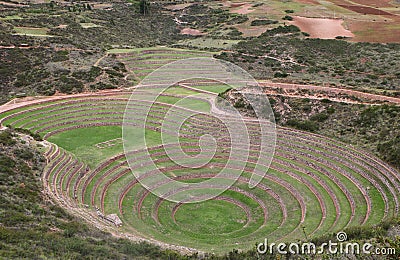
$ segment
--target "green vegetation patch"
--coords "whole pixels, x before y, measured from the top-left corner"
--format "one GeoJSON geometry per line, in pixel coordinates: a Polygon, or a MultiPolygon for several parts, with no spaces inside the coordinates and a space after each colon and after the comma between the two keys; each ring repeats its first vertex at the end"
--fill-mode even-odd
{"type": "Polygon", "coordinates": [[[235,231],[243,227],[247,220],[245,212],[239,207],[231,203],[224,201],[218,201],[210,200],[205,202],[193,204],[185,204],[180,207],[175,216],[178,225],[180,225],[182,229],[190,230],[190,232],[201,234],[213,234],[218,235],[235,231]]]}
{"type": "Polygon", "coordinates": [[[14,27],[14,29],[18,35],[34,36],[49,37],[54,37],[51,35],[46,34],[48,33],[49,29],[45,28],[41,28],[25,27],[14,27]]]}
{"type": "Polygon", "coordinates": [[[50,142],[54,143],[72,153],[92,167],[96,166],[98,163],[110,157],[123,151],[122,144],[116,144],[116,145],[101,149],[94,145],[117,138],[121,138],[122,134],[122,128],[119,126],[99,126],[101,127],[96,127],[76,129],[60,133],[49,138],[50,142]]]}
{"type": "Polygon", "coordinates": [[[185,46],[190,48],[209,49],[230,49],[241,40],[223,39],[217,39],[205,37],[200,37],[193,39],[189,39],[183,40],[177,43],[178,46],[185,46]]]}

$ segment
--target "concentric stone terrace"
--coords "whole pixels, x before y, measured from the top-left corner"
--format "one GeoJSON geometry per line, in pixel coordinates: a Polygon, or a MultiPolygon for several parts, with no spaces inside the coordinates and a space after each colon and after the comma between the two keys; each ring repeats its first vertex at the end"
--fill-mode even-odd
{"type": "Polygon", "coordinates": [[[162,48],[158,47],[156,48],[150,48],[126,50],[127,49],[117,50],[119,49],[113,50],[109,52],[116,54],[121,61],[126,64],[131,74],[130,80],[131,79],[141,80],[151,72],[160,67],[164,65],[181,59],[199,57],[212,57],[212,53],[208,52],[173,48],[168,48],[164,47],[162,48]]]}
{"type": "MultiPolygon", "coordinates": [[[[94,216],[91,222],[107,223],[102,216],[116,213],[124,224],[117,228],[119,232],[151,240],[208,251],[225,252],[233,248],[246,249],[267,238],[271,241],[291,241],[304,238],[303,228],[309,237],[342,230],[346,227],[363,224],[373,224],[398,214],[399,208],[400,175],[397,171],[370,154],[334,140],[317,135],[278,127],[276,153],[270,168],[261,183],[254,189],[247,187],[257,156],[257,123],[249,119],[246,123],[252,138],[250,157],[241,176],[233,186],[215,199],[193,204],[175,203],[160,199],[142,187],[129,168],[120,140],[123,115],[129,97],[128,93],[120,92],[113,95],[100,95],[51,101],[15,109],[1,114],[3,125],[28,129],[41,135],[50,142],[46,155],[49,163],[43,178],[47,190],[66,207],[87,216],[94,216]],[[99,216],[92,215],[98,209],[99,216]]],[[[178,100],[179,91],[186,94],[194,90],[175,88],[172,92],[162,95],[151,108],[146,131],[149,147],[140,147],[131,152],[136,160],[130,164],[134,171],[146,171],[145,153],[149,152],[153,161],[165,175],[183,182],[196,182],[214,177],[224,167],[229,156],[229,142],[224,134],[225,128],[210,115],[202,114],[188,118],[180,129],[180,143],[161,144],[160,131],[165,113],[172,108],[177,115],[188,108],[170,106],[178,100]],[[166,147],[169,152],[178,151],[180,146],[188,155],[200,153],[198,138],[205,133],[213,135],[217,140],[218,148],[212,160],[203,167],[192,169],[175,164],[166,153],[166,147]]],[[[138,111],[151,105],[141,100],[138,94],[136,105],[128,106],[127,110],[138,111]]],[[[205,110],[209,109],[208,101],[192,100],[196,107],[205,110]]],[[[125,123],[134,126],[137,122],[134,113],[125,123]]],[[[218,178],[233,178],[227,174],[218,178]]]]}

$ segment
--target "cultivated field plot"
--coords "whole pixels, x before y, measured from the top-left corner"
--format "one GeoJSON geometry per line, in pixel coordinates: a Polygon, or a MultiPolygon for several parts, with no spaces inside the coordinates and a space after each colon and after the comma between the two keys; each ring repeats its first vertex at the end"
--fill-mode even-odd
{"type": "MultiPolygon", "coordinates": [[[[317,18],[313,24],[303,25],[302,30],[310,34],[314,38],[318,38],[323,32],[315,33],[323,24],[332,23],[323,29],[325,32],[325,38],[331,35],[335,38],[335,32],[339,30],[336,25],[336,19],[342,19],[341,30],[350,30],[354,35],[351,41],[380,42],[400,42],[400,4],[395,1],[360,0],[356,1],[338,0],[321,1],[313,0],[304,0],[282,1],[275,0],[263,1],[238,1],[211,2],[210,5],[221,6],[233,13],[244,13],[249,17],[249,21],[234,26],[245,36],[257,36],[269,29],[289,22],[283,18],[286,16],[297,16],[303,18],[317,18]],[[256,26],[252,25],[253,21],[264,19],[278,22],[269,24],[256,26]],[[321,23],[321,19],[330,19],[321,23]]],[[[348,32],[347,35],[336,35],[337,36],[349,36],[348,32]]]]}
{"type": "Polygon", "coordinates": [[[308,33],[312,38],[328,39],[332,39],[338,36],[347,37],[351,38],[355,36],[348,30],[347,30],[342,26],[343,20],[339,19],[315,18],[309,18],[297,16],[293,17],[294,21],[290,23],[298,27],[303,31],[308,33]]]}
{"type": "Polygon", "coordinates": [[[131,49],[118,49],[110,50],[109,52],[117,55],[121,62],[125,63],[128,69],[132,75],[132,80],[141,80],[151,72],[160,67],[166,64],[182,59],[192,58],[199,57],[212,57],[213,53],[211,52],[207,52],[190,50],[173,48],[167,48],[157,47],[155,48],[131,49]]]}
{"type": "Polygon", "coordinates": [[[39,37],[55,37],[51,35],[49,35],[46,33],[50,30],[46,28],[42,28],[24,27],[15,27],[14,29],[16,33],[16,35],[36,36],[39,37]]]}
{"type": "MultiPolygon", "coordinates": [[[[270,241],[290,241],[305,239],[303,229],[309,237],[340,231],[349,226],[364,224],[374,224],[399,214],[400,173],[372,155],[343,143],[317,135],[286,128],[278,128],[276,153],[270,168],[261,183],[254,189],[247,187],[254,168],[257,155],[259,124],[251,119],[245,119],[251,139],[250,157],[240,178],[232,187],[213,200],[195,204],[177,204],[160,199],[142,187],[129,168],[120,140],[123,115],[129,96],[128,91],[109,95],[64,99],[19,108],[0,114],[2,124],[27,129],[38,133],[50,142],[46,155],[48,163],[43,179],[47,192],[64,207],[100,227],[106,227],[130,237],[143,238],[150,241],[222,253],[234,248],[248,249],[266,238],[270,241]],[[116,228],[105,216],[116,213],[122,221],[122,226],[116,228]]],[[[210,99],[194,99],[180,106],[173,106],[179,99],[197,92],[212,94],[224,90],[223,86],[209,84],[201,87],[193,83],[171,88],[152,105],[145,129],[147,147],[138,147],[132,154],[136,160],[131,164],[135,170],[151,175],[144,155],[149,152],[154,163],[170,178],[184,182],[197,182],[214,177],[226,164],[230,150],[224,125],[208,113],[211,107],[210,99]],[[187,154],[199,154],[199,137],[207,133],[215,137],[219,145],[214,156],[206,166],[191,169],[175,164],[166,153],[167,148],[169,152],[178,151],[180,146],[187,154]],[[197,110],[199,114],[188,118],[180,128],[178,143],[162,144],[160,131],[166,113],[171,109],[177,116],[188,109],[197,110]]],[[[135,95],[137,102],[126,108],[132,112],[150,108],[144,93],[135,95]]],[[[135,126],[139,123],[134,113],[123,123],[135,126]]],[[[261,154],[260,166],[265,163],[261,154]]],[[[219,177],[230,179],[230,174],[219,177]]]]}

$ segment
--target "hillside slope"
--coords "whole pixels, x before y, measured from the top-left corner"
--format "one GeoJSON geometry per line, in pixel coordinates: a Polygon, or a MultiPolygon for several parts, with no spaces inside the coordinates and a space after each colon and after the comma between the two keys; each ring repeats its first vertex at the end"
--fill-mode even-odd
{"type": "Polygon", "coordinates": [[[160,259],[181,257],[176,253],[169,251],[163,251],[156,246],[144,243],[137,244],[125,239],[118,239],[85,224],[81,220],[74,217],[61,208],[55,205],[42,194],[42,188],[40,176],[45,165],[45,160],[40,151],[42,145],[28,136],[9,131],[0,131],[0,258],[52,259],[50,258],[71,259],[160,259]]]}

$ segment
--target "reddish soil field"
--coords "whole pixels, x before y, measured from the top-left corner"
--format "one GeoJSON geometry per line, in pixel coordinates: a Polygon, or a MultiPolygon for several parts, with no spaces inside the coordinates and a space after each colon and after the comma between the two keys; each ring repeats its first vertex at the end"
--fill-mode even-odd
{"type": "Polygon", "coordinates": [[[391,0],[352,0],[352,2],[363,5],[367,6],[376,7],[392,7],[391,3],[390,5],[391,0]]]}
{"type": "Polygon", "coordinates": [[[316,5],[319,4],[316,0],[295,0],[296,2],[306,4],[312,4],[316,5]]]}
{"type": "Polygon", "coordinates": [[[360,42],[377,42],[384,43],[395,42],[400,43],[400,30],[398,26],[400,23],[400,16],[386,11],[375,8],[376,7],[389,7],[395,5],[391,5],[392,0],[352,0],[352,2],[344,0],[328,0],[331,2],[346,9],[360,14],[377,15],[381,17],[374,19],[373,17],[365,18],[362,15],[358,18],[344,18],[346,24],[350,31],[351,31],[356,35],[351,41],[360,42]],[[361,5],[354,5],[354,3],[358,3],[361,5]]]}
{"type": "Polygon", "coordinates": [[[355,32],[355,36],[351,41],[362,42],[366,41],[371,42],[377,42],[384,43],[395,42],[400,43],[400,30],[398,29],[396,30],[392,28],[392,25],[396,23],[400,23],[400,19],[395,16],[392,16],[398,18],[391,22],[357,21],[351,20],[347,20],[346,22],[349,28],[353,32],[355,32]],[[372,30],[375,33],[371,33],[372,30]]]}
{"type": "Polygon", "coordinates": [[[366,6],[350,5],[343,5],[341,4],[337,6],[339,6],[350,10],[361,14],[365,14],[380,15],[394,15],[390,13],[385,11],[370,7],[366,6]]]}
{"type": "MultiPolygon", "coordinates": [[[[231,10],[232,13],[243,14],[247,14],[255,10],[249,10],[252,6],[252,4],[240,4],[241,8],[233,10],[231,10]]],[[[233,7],[233,4],[230,6],[233,7]]]]}
{"type": "Polygon", "coordinates": [[[246,3],[232,3],[231,2],[230,7],[234,8],[237,7],[242,6],[246,3]]]}
{"type": "MultiPolygon", "coordinates": [[[[328,22],[329,19],[315,19],[298,18],[291,22],[293,24],[301,28],[302,31],[309,33],[312,38],[334,38],[337,36],[342,36],[351,37],[350,41],[359,42],[375,42],[386,43],[395,42],[400,43],[400,16],[393,7],[398,5],[390,0],[328,0],[328,1],[349,11],[342,10],[343,14],[340,11],[336,12],[336,17],[340,17],[345,27],[342,26],[341,22],[328,22]],[[379,8],[392,7],[393,9],[383,10],[379,8]]],[[[231,13],[247,14],[253,11],[251,3],[243,1],[233,3],[230,1],[223,0],[222,3],[231,13]]],[[[242,33],[244,37],[257,36],[264,32],[267,27],[260,26],[258,27],[251,27],[249,22],[234,26],[242,33]]],[[[312,11],[314,7],[323,6],[317,0],[294,0],[294,1],[311,7],[312,11]]],[[[254,8],[256,14],[265,13],[273,13],[277,10],[267,5],[254,8]]],[[[319,17],[318,13],[309,15],[305,8],[299,15],[304,16],[319,17]]],[[[321,17],[332,18],[333,10],[328,10],[321,17]]]]}
{"type": "Polygon", "coordinates": [[[292,24],[297,26],[304,32],[309,33],[311,38],[332,39],[338,36],[354,37],[354,35],[351,31],[347,30],[342,26],[343,20],[339,19],[335,19],[313,18],[308,18],[304,17],[294,16],[294,21],[290,22],[292,24]]]}
{"type": "Polygon", "coordinates": [[[204,35],[204,33],[196,29],[189,28],[186,28],[182,29],[180,33],[182,34],[191,35],[196,35],[194,36],[200,35],[204,35]]]}

